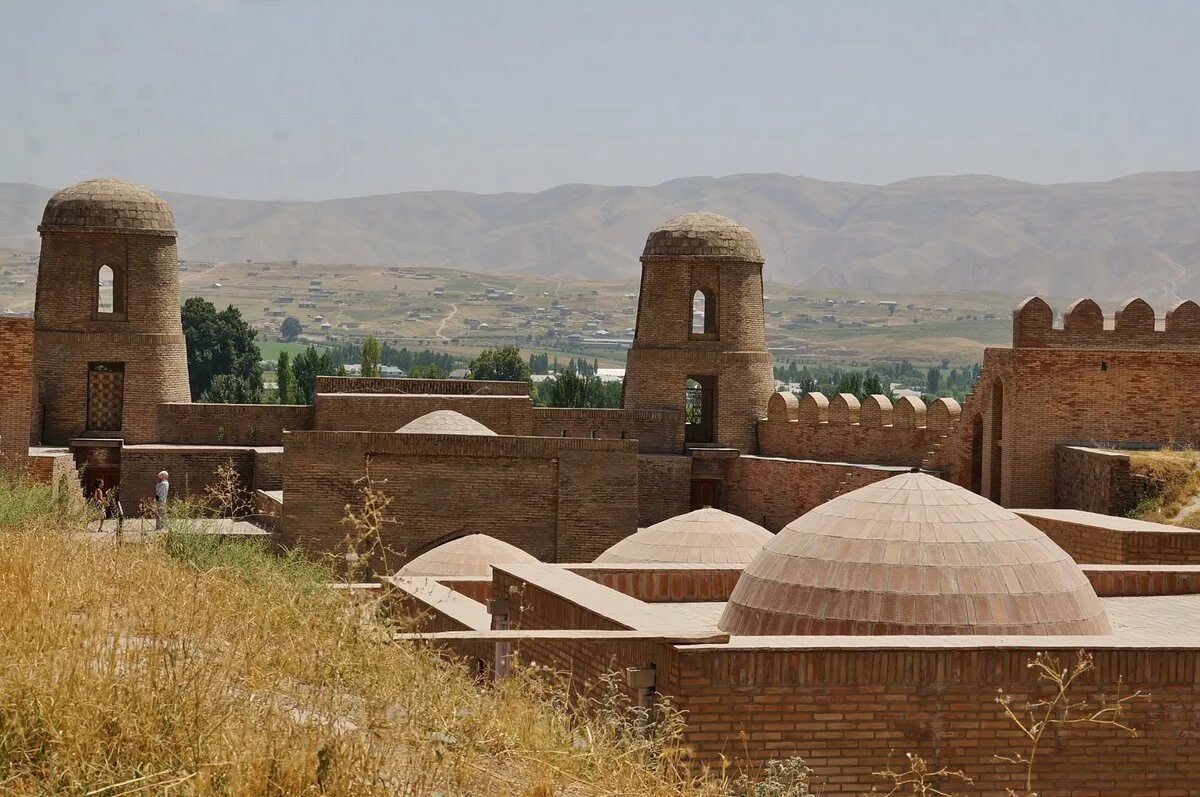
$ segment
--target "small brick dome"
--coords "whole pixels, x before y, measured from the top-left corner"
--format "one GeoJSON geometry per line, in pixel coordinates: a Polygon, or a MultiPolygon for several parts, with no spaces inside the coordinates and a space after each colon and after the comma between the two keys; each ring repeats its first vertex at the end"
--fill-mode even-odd
{"type": "Polygon", "coordinates": [[[402,576],[439,577],[487,577],[491,575],[491,564],[504,564],[535,563],[537,559],[525,551],[505,542],[483,534],[473,534],[451,540],[416,557],[401,568],[396,575],[402,576]]]}
{"type": "Polygon", "coordinates": [[[748,228],[729,218],[709,212],[695,212],[684,214],[672,219],[654,230],[648,235],[642,258],[664,258],[713,259],[755,263],[764,263],[758,242],[748,228]]]}
{"type": "Polygon", "coordinates": [[[826,502],[785,527],[746,568],[735,587],[718,626],[728,633],[742,635],[870,634],[982,634],[1095,635],[1112,633],[1102,605],[1080,567],[1042,532],[1013,513],[961,487],[925,474],[907,473],[872,484],[826,502]]]}
{"type": "Polygon", "coordinates": [[[82,182],[61,190],[52,196],[46,205],[39,231],[97,231],[176,236],[175,221],[170,207],[154,193],[131,182],[113,178],[101,178],[82,182]]]}
{"type": "Polygon", "coordinates": [[[704,508],[670,518],[641,530],[610,547],[594,561],[599,564],[659,563],[724,564],[743,566],[749,563],[774,536],[767,530],[741,517],[713,508],[704,508]]]}
{"type": "Polygon", "coordinates": [[[438,434],[461,435],[496,436],[496,433],[478,421],[452,410],[438,410],[415,419],[404,426],[396,430],[397,433],[414,434],[438,434]]]}

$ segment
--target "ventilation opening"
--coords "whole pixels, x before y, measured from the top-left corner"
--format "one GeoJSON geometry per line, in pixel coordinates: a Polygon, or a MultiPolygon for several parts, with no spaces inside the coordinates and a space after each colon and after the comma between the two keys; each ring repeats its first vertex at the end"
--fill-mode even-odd
{"type": "Polygon", "coordinates": [[[97,278],[97,292],[96,313],[104,315],[118,314],[123,312],[123,298],[121,288],[118,284],[117,275],[109,265],[103,265],[98,269],[97,278]]]}
{"type": "Polygon", "coordinates": [[[694,292],[692,300],[692,318],[691,335],[717,335],[717,309],[715,293],[711,289],[701,288],[694,292]]]}

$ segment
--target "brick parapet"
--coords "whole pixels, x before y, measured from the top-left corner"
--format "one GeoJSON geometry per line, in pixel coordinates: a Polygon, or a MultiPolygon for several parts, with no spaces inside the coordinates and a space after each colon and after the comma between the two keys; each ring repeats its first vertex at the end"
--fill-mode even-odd
{"type": "Polygon", "coordinates": [[[1053,328],[1053,311],[1040,297],[1030,297],[1019,304],[1013,311],[1013,348],[1072,348],[1076,349],[1200,351],[1200,306],[1190,300],[1178,302],[1168,310],[1159,330],[1154,311],[1143,299],[1130,299],[1118,306],[1110,324],[1097,303],[1090,299],[1081,299],[1072,304],[1064,315],[1062,328],[1053,328]]]}
{"type": "Polygon", "coordinates": [[[500,435],[517,435],[528,436],[533,433],[532,402],[528,395],[474,395],[405,393],[317,392],[312,428],[317,430],[393,432],[420,417],[437,410],[452,410],[478,421],[500,435]]]}
{"type": "Polygon", "coordinates": [[[32,318],[0,318],[0,471],[7,470],[22,472],[27,469],[32,420],[33,388],[34,326],[32,318]]]}
{"type": "Polygon", "coordinates": [[[1200,531],[1191,529],[1075,510],[1017,509],[1016,513],[1041,530],[1080,563],[1100,564],[1200,564],[1200,531]]]}
{"type": "Polygon", "coordinates": [[[316,383],[316,393],[364,393],[450,395],[529,395],[529,384],[521,381],[433,379],[426,379],[317,376],[316,383]]]}
{"type": "Polygon", "coordinates": [[[157,442],[183,444],[232,445],[282,445],[283,431],[312,429],[314,421],[314,405],[247,405],[181,402],[158,404],[158,423],[161,435],[157,442]]]}
{"type": "Polygon", "coordinates": [[[684,446],[684,430],[682,413],[672,410],[626,409],[532,408],[533,434],[538,436],[583,437],[626,439],[637,439],[640,453],[682,453],[684,446]]]}

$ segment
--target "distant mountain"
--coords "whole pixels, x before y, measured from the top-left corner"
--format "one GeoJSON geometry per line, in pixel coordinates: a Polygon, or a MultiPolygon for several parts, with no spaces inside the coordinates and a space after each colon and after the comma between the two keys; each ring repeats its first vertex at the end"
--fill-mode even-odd
{"type": "MultiPolygon", "coordinates": [[[[439,191],[308,202],[278,202],[231,200],[161,192],[177,213],[182,257],[201,260],[290,260],[329,263],[441,265],[494,273],[561,274],[602,279],[635,275],[646,232],[677,213],[705,209],[731,216],[754,230],[766,255],[769,279],[826,289],[877,290],[888,292],[983,290],[1014,294],[1087,295],[1111,299],[1137,294],[1159,301],[1200,295],[1200,172],[1138,174],[1106,182],[1038,185],[985,176],[924,177],[881,186],[826,182],[771,173],[677,179],[652,187],[561,186],[537,193],[485,195],[439,191]]],[[[0,246],[35,248],[41,209],[52,189],[0,182],[0,246]]]]}

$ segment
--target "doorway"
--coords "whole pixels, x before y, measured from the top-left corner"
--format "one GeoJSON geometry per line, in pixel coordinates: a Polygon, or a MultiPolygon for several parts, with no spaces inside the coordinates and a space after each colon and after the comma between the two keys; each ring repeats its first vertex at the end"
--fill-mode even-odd
{"type": "Polygon", "coordinates": [[[714,426],[716,391],[716,377],[709,375],[691,375],[686,378],[684,407],[685,419],[685,444],[712,444],[715,440],[715,430],[714,426]]]}

